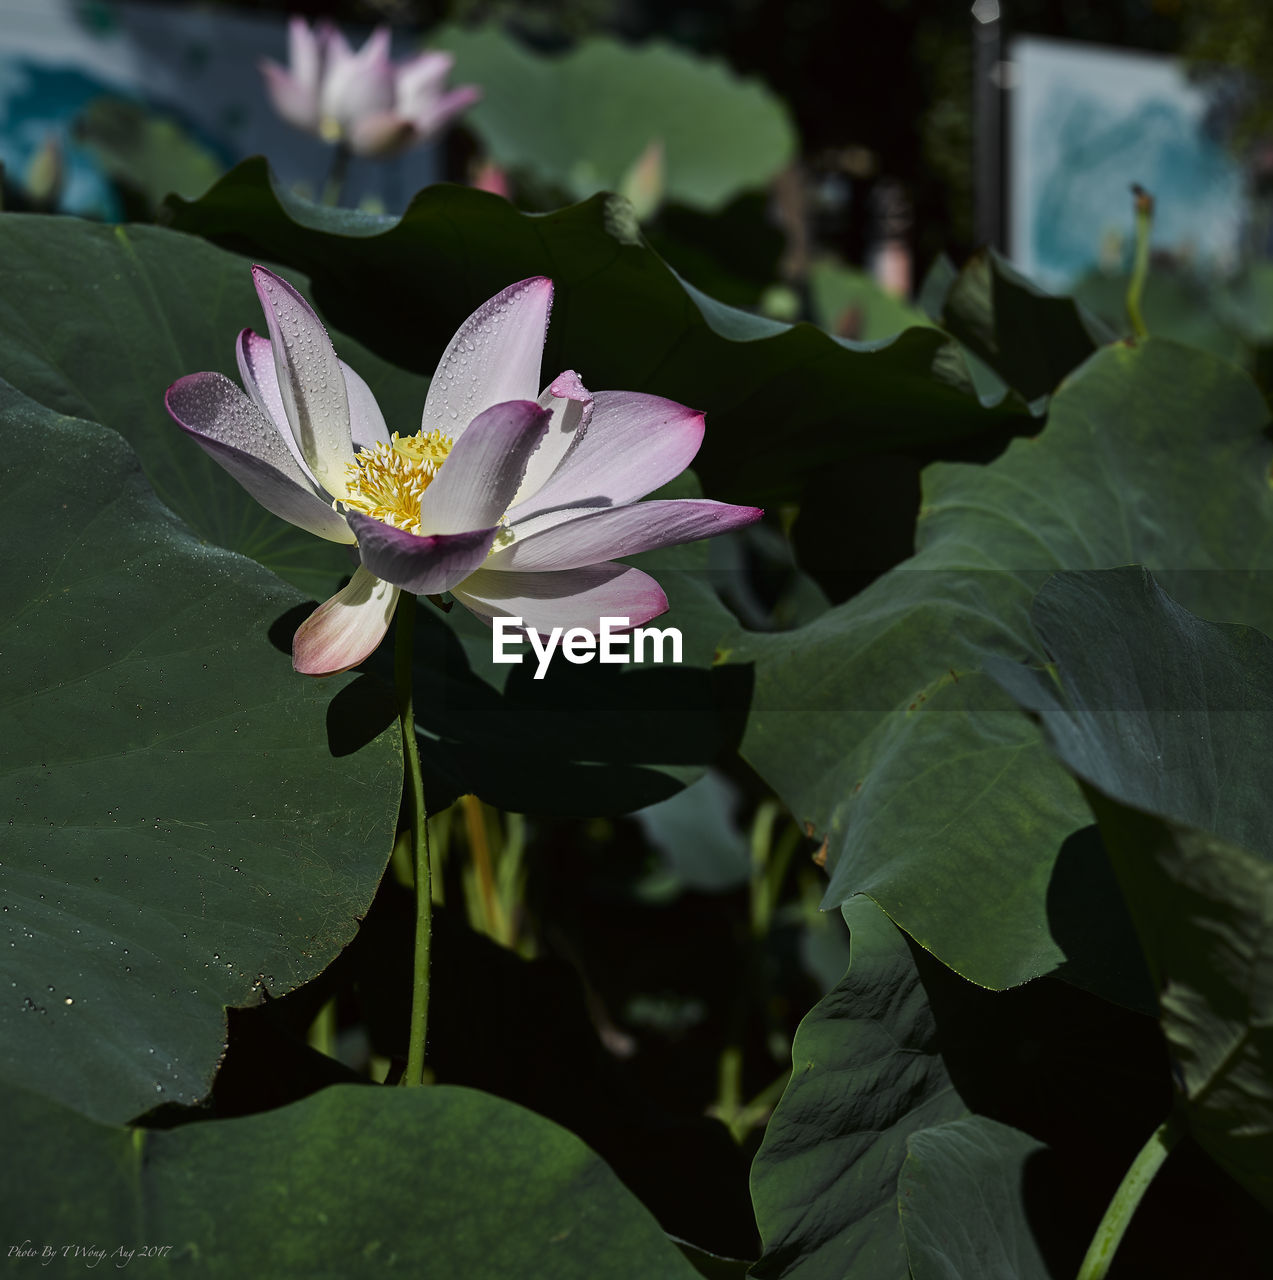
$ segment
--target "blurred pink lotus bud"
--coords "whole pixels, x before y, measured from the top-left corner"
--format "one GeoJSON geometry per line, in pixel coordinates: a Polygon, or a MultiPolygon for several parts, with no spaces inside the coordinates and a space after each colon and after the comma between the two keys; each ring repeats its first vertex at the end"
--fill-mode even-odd
{"type": "Polygon", "coordinates": [[[618,193],[626,197],[632,204],[639,221],[645,221],[655,213],[662,202],[665,190],[665,168],[664,145],[661,139],[653,139],[634,162],[620,181],[618,193]]]}
{"type": "Polygon", "coordinates": [[[280,115],[295,127],[347,148],[356,155],[381,156],[400,151],[434,137],[454,117],[481,97],[478,86],[444,87],[454,60],[450,54],[430,50],[397,65],[390,60],[390,29],[378,26],[355,54],[339,29],[324,20],[312,27],[301,17],[289,20],[289,68],[262,59],[261,68],[272,103],[280,115]]]}
{"type": "Polygon", "coordinates": [[[49,132],[27,166],[24,177],[24,186],[29,197],[41,208],[55,208],[58,204],[64,187],[65,165],[61,140],[55,132],[49,132]]]}
{"type": "Polygon", "coordinates": [[[477,167],[472,177],[471,186],[477,189],[486,191],[507,199],[511,199],[511,189],[506,172],[492,160],[484,160],[477,167]]]}

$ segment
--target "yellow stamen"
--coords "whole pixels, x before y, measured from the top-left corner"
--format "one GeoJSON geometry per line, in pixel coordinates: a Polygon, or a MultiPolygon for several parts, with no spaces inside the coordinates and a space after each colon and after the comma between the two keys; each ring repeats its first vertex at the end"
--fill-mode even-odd
{"type": "Polygon", "coordinates": [[[336,143],[342,140],[344,131],[339,121],[329,116],[323,116],[319,123],[319,136],[328,143],[336,143]]]}
{"type": "Polygon", "coordinates": [[[394,432],[390,444],[376,443],[371,449],[361,448],[347,467],[349,474],[346,496],[340,500],[343,506],[412,533],[420,533],[420,508],[422,496],[450,452],[454,441],[436,429],[404,438],[394,432]]]}

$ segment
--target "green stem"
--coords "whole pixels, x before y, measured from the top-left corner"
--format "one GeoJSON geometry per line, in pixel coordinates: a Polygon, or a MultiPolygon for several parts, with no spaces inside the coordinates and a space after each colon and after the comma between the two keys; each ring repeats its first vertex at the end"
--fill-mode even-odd
{"type": "Polygon", "coordinates": [[[414,723],[412,684],[413,639],[416,601],[414,594],[401,592],[395,616],[395,681],[404,754],[405,786],[409,799],[411,840],[415,874],[416,908],[416,932],[408,1062],[402,1083],[409,1086],[423,1085],[427,1029],[431,935],[431,877],[427,820],[420,763],[414,723]]]}
{"type": "Polygon", "coordinates": [[[338,206],[344,189],[351,152],[343,141],[336,144],[332,157],[332,161],[323,190],[321,203],[328,206],[338,206]]]}
{"type": "Polygon", "coordinates": [[[497,893],[483,806],[477,795],[469,794],[461,798],[464,813],[471,857],[476,874],[481,898],[485,933],[502,944],[506,944],[505,924],[497,893]]]}
{"type": "Polygon", "coordinates": [[[514,813],[504,813],[504,832],[497,867],[496,888],[506,935],[501,941],[506,946],[529,958],[518,938],[518,904],[522,895],[523,873],[523,861],[525,849],[525,823],[522,816],[514,813]]]}
{"type": "Polygon", "coordinates": [[[1111,1201],[1097,1229],[1078,1274],[1078,1280],[1102,1280],[1106,1275],[1116,1250],[1146,1190],[1169,1153],[1186,1131],[1180,1113],[1174,1112],[1154,1132],[1133,1161],[1111,1201]]]}
{"type": "Polygon", "coordinates": [[[751,872],[750,895],[750,924],[753,938],[763,938],[767,932],[773,908],[770,883],[767,873],[770,858],[772,833],[781,808],[773,801],[763,801],[758,808],[753,823],[750,838],[750,862],[751,872]]]}
{"type": "Polygon", "coordinates": [[[326,1002],[319,1011],[309,1029],[306,1040],[310,1046],[326,1056],[334,1058],[337,1025],[335,996],[326,1002]]]}
{"type": "Polygon", "coordinates": [[[718,1066],[718,1093],[716,1108],[718,1114],[727,1124],[731,1124],[742,1103],[742,1050],[738,1043],[730,1043],[722,1052],[718,1066]]]}
{"type": "Polygon", "coordinates": [[[1132,273],[1126,296],[1126,307],[1134,335],[1139,339],[1148,338],[1148,331],[1141,309],[1141,299],[1149,268],[1150,238],[1154,209],[1154,198],[1137,184],[1133,184],[1132,191],[1135,202],[1135,250],[1132,273]]]}
{"type": "Polygon", "coordinates": [[[765,1124],[790,1080],[791,1070],[786,1070],[750,1101],[739,1109],[730,1127],[735,1140],[741,1143],[755,1126],[765,1124]]]}
{"type": "MultiPolygon", "coordinates": [[[[788,823],[782,834],[773,845],[766,871],[767,890],[770,918],[780,897],[783,883],[794,854],[800,842],[801,835],[794,823],[788,823]]],[[[767,919],[765,926],[767,932],[770,923],[767,919]]]]}

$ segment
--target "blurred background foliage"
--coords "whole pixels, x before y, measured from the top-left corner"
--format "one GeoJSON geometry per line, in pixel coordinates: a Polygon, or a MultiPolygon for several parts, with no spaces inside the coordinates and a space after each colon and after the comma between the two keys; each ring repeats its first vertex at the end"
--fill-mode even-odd
{"type": "MultiPolygon", "coordinates": [[[[689,0],[350,0],[346,2],[261,0],[241,8],[429,28],[445,23],[499,22],[535,48],[557,51],[586,36],[607,35],[634,42],[660,38],[697,53],[722,58],[738,73],[758,77],[789,105],[800,133],[805,161],[817,178],[823,204],[819,230],[823,243],[851,262],[861,262],[872,233],[872,190],[883,177],[903,183],[912,208],[916,261],[925,265],[943,250],[959,260],[974,248],[972,213],[972,22],[969,5],[930,0],[689,0]]],[[[1180,0],[1066,0],[1019,0],[1001,5],[1007,30],[1165,52],[1178,52],[1196,26],[1198,42],[1217,39],[1240,22],[1270,30],[1258,0],[1226,0],[1225,5],[1191,5],[1180,0]],[[1228,27],[1215,10],[1235,14],[1228,27]]]]}
{"type": "MultiPolygon", "coordinates": [[[[643,232],[678,271],[711,296],[785,319],[809,318],[842,336],[871,339],[893,331],[908,317],[881,294],[868,307],[858,295],[870,282],[831,281],[838,263],[866,267],[883,234],[906,244],[914,267],[908,293],[940,253],[962,262],[977,247],[973,183],[973,20],[969,7],[930,0],[872,0],[846,5],[820,0],[243,0],[218,6],[228,13],[325,18],[345,24],[389,23],[458,53],[455,80],[486,84],[485,98],[443,142],[442,177],[468,182],[491,160],[511,176],[520,208],[546,209],[608,189],[637,199],[643,146],[660,147],[670,121],[611,110],[597,119],[595,85],[606,83],[609,96],[656,82],[660,100],[680,105],[685,88],[702,97],[702,110],[680,110],[683,138],[658,166],[659,198],[639,211],[643,232]],[[720,145],[707,121],[742,114],[749,122],[749,143],[720,145]],[[795,285],[795,295],[768,290],[778,276],[795,285]],[[848,287],[851,294],[832,316],[827,307],[848,287]],[[533,140],[555,138],[546,153],[533,140]]],[[[1273,189],[1273,99],[1258,74],[1273,62],[1273,15],[1259,0],[1119,0],[1113,3],[1013,0],[998,6],[1003,38],[1027,34],[1182,56],[1198,80],[1212,79],[1216,66],[1251,74],[1222,95],[1222,128],[1248,165],[1257,223],[1273,189]]],[[[119,188],[120,212],[135,218],[155,209],[169,171],[169,189],[194,196],[222,163],[182,121],[149,118],[125,103],[92,103],[77,122],[76,137],[94,151],[119,188]]],[[[1205,344],[1244,360],[1253,345],[1250,326],[1235,322],[1232,306],[1183,266],[1165,260],[1149,304],[1161,332],[1189,338],[1206,329],[1205,344]],[[1206,293],[1200,321],[1179,313],[1206,293]]],[[[38,207],[60,161],[53,150],[32,160],[28,174],[6,174],[6,208],[38,207]]],[[[1076,292],[1118,328],[1110,303],[1125,283],[1114,268],[1085,281],[1076,292]]],[[[1264,281],[1243,279],[1233,287],[1263,304],[1264,281]]]]}

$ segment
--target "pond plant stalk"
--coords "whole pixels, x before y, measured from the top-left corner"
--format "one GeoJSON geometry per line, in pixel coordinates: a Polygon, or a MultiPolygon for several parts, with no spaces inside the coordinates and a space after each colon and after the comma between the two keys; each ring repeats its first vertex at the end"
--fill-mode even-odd
{"type": "Polygon", "coordinates": [[[348,145],[342,141],[337,143],[333,149],[331,164],[323,187],[322,202],[325,206],[335,207],[340,205],[344,190],[351,154],[348,145]]]}
{"type": "Polygon", "coordinates": [[[1111,1200],[1092,1240],[1078,1273],[1078,1280],[1102,1280],[1107,1274],[1115,1253],[1142,1198],[1166,1158],[1185,1132],[1185,1125],[1180,1111],[1176,1110],[1156,1129],[1136,1156],[1111,1200]]]}
{"type": "Polygon", "coordinates": [[[1135,339],[1142,340],[1148,337],[1148,331],[1141,309],[1141,300],[1148,273],[1150,254],[1150,240],[1154,211],[1154,197],[1138,184],[1133,183],[1131,189],[1134,199],[1135,221],[1135,244],[1133,266],[1126,296],[1126,308],[1135,339]]]}
{"type": "Polygon", "coordinates": [[[404,791],[407,803],[416,896],[416,922],[408,1060],[402,1083],[408,1086],[424,1085],[430,972],[432,888],[427,816],[419,754],[414,722],[412,672],[416,595],[403,591],[400,596],[395,614],[395,688],[402,736],[404,768],[404,791]]]}

